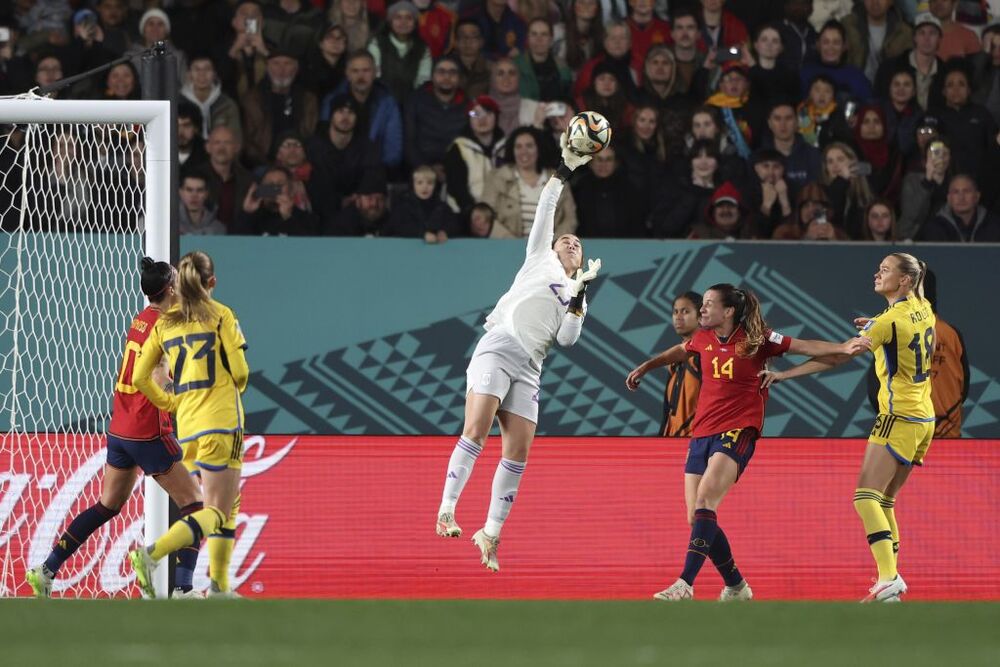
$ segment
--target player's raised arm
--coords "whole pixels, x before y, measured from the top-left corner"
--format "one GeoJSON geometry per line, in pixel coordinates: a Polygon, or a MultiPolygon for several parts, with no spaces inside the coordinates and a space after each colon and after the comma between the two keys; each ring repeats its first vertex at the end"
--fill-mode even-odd
{"type": "Polygon", "coordinates": [[[625,384],[630,391],[634,391],[639,387],[642,377],[650,371],[671,364],[683,362],[689,354],[685,347],[685,343],[678,343],[657,355],[647,360],[631,371],[626,378],[625,384]]]}
{"type": "Polygon", "coordinates": [[[166,392],[154,378],[154,372],[158,367],[163,356],[163,352],[158,328],[154,326],[152,331],[144,343],[136,360],[133,372],[133,385],[146,396],[153,405],[162,410],[170,412],[176,412],[178,399],[174,394],[166,392]]]}
{"type": "Polygon", "coordinates": [[[871,349],[871,340],[863,336],[858,336],[841,343],[835,343],[823,341],[800,339],[792,339],[788,349],[790,353],[816,357],[841,354],[852,356],[865,353],[871,349]]]}
{"type": "Polygon", "coordinates": [[[564,185],[574,170],[586,164],[592,159],[591,155],[578,155],[567,147],[565,131],[560,138],[562,162],[556,172],[547,182],[540,195],[533,224],[530,232],[526,249],[526,255],[531,255],[538,252],[551,249],[554,239],[554,220],[557,207],[564,185]]]}
{"type": "Polygon", "coordinates": [[[852,355],[844,354],[835,354],[816,357],[784,371],[777,371],[765,369],[757,373],[761,378],[761,388],[767,388],[775,383],[794,378],[825,371],[842,364],[851,359],[852,355]]]}

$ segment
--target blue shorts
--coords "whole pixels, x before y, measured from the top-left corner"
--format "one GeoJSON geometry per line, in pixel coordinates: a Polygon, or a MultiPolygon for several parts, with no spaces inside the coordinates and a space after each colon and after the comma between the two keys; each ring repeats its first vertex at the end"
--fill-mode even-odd
{"type": "Polygon", "coordinates": [[[715,435],[693,438],[689,444],[689,449],[685,466],[685,473],[703,475],[707,468],[709,457],[718,452],[724,454],[738,463],[738,477],[743,473],[753,455],[756,441],[760,434],[755,428],[742,428],[728,431],[715,435]]]}
{"type": "Polygon", "coordinates": [[[130,469],[138,465],[146,475],[157,476],[169,472],[173,465],[182,459],[181,449],[173,435],[165,435],[160,438],[146,441],[138,441],[121,438],[108,434],[107,439],[107,464],[112,467],[120,469],[130,469]]]}

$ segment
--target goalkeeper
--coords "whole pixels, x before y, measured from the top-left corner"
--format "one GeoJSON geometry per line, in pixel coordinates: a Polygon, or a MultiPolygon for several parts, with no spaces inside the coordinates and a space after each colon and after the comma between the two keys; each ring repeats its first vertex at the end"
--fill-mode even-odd
{"type": "Polygon", "coordinates": [[[578,155],[567,148],[565,133],[560,139],[563,163],[542,190],[527,243],[526,256],[510,287],[486,319],[485,333],[478,343],[468,366],[464,428],[449,461],[435,532],[442,537],[459,537],[462,531],[455,521],[455,508],[496,417],[499,421],[502,440],[502,457],[493,478],[492,493],[485,526],[471,538],[481,552],[481,561],[490,571],[498,571],[497,551],[501,529],[516,497],[536,429],[542,363],[553,342],[569,347],[578,340],[587,308],[585,290],[600,268],[600,260],[589,260],[587,271],[582,270],[583,249],[579,238],[569,233],[554,239],[554,220],[558,199],[572,171],[586,164],[592,157],[578,155]]]}

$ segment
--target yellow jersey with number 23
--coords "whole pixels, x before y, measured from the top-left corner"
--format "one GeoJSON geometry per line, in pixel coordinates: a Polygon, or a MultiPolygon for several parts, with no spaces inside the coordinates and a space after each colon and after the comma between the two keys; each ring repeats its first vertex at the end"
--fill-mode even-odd
{"type": "Polygon", "coordinates": [[[876,372],[880,385],[878,398],[880,414],[896,416],[907,421],[934,421],[935,415],[931,395],[931,362],[935,348],[935,318],[930,303],[925,299],[912,295],[898,300],[884,311],[870,320],[862,330],[862,335],[871,339],[876,362],[876,372]]]}

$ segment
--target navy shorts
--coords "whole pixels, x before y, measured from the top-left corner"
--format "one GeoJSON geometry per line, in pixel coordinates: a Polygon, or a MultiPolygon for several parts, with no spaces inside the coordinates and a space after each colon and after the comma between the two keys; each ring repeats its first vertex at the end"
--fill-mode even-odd
{"type": "Polygon", "coordinates": [[[107,434],[107,464],[117,469],[130,469],[138,465],[146,475],[156,476],[167,473],[173,465],[182,460],[182,450],[173,435],[165,435],[160,438],[146,441],[130,440],[107,434]]]}
{"type": "Polygon", "coordinates": [[[754,453],[756,441],[760,434],[755,428],[742,428],[728,431],[715,435],[693,438],[689,444],[689,449],[685,466],[685,473],[703,475],[707,468],[709,457],[718,452],[722,453],[736,461],[738,465],[738,477],[743,473],[754,453]]]}

